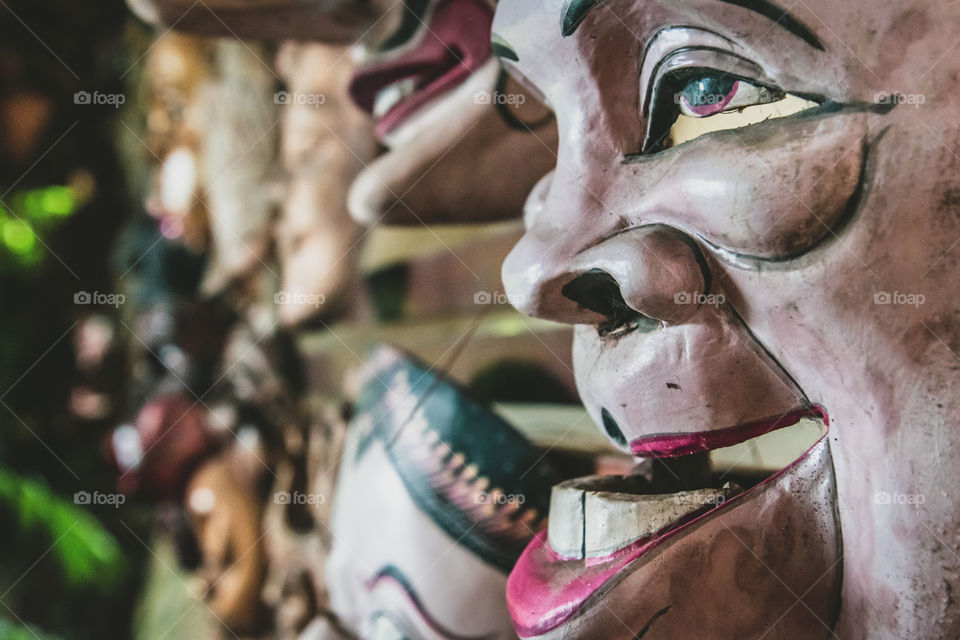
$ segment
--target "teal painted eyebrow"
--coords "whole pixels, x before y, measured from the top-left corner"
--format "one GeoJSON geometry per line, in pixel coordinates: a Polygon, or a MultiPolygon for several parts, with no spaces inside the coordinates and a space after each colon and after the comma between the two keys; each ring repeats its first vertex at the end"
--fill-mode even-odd
{"type": "Polygon", "coordinates": [[[518,55],[502,36],[493,32],[491,39],[491,50],[494,56],[515,62],[519,61],[518,55]]]}
{"type": "Polygon", "coordinates": [[[561,24],[561,32],[563,37],[567,37],[574,34],[581,24],[592,10],[605,0],[567,0],[563,14],[561,24]]]}

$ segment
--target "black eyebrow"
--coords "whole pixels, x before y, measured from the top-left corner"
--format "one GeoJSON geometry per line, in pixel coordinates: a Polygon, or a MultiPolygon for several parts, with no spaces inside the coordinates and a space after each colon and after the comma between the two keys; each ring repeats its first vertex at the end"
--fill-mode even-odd
{"type": "Polygon", "coordinates": [[[726,3],[735,5],[758,13],[770,19],[775,23],[799,37],[818,50],[825,51],[824,47],[820,41],[810,29],[786,10],[778,7],[767,0],[718,0],[726,3]]]}
{"type": "Polygon", "coordinates": [[[574,34],[580,25],[585,19],[590,12],[604,0],[567,0],[563,12],[561,23],[561,32],[563,37],[567,37],[574,34]]]}

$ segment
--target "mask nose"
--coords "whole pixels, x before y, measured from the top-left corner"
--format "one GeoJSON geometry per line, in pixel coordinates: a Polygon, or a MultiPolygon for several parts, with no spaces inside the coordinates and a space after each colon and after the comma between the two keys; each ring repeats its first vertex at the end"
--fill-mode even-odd
{"type": "Polygon", "coordinates": [[[651,330],[662,324],[682,324],[697,312],[699,300],[709,293],[710,273],[706,260],[693,240],[673,228],[662,225],[646,225],[621,231],[595,244],[577,250],[571,243],[571,235],[554,228],[553,233],[538,233],[534,229],[523,238],[504,263],[503,278],[508,296],[519,309],[529,315],[572,324],[594,324],[602,335],[637,329],[651,330]]]}

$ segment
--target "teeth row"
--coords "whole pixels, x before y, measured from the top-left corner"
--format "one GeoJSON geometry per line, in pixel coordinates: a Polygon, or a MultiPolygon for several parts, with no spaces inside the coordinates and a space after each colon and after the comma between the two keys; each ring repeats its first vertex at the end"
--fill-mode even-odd
{"type": "Polygon", "coordinates": [[[601,486],[610,488],[612,477],[595,476],[568,481],[553,488],[548,526],[548,536],[551,548],[563,557],[580,559],[606,556],[638,540],[648,537],[689,514],[719,505],[740,491],[728,483],[723,489],[705,489],[658,495],[646,495],[598,490],[601,486]]]}
{"type": "Polygon", "coordinates": [[[501,540],[524,543],[544,528],[546,518],[534,506],[524,506],[522,502],[514,500],[498,487],[492,487],[489,477],[481,475],[477,465],[469,463],[465,454],[453,451],[428,424],[421,407],[407,423],[395,445],[398,452],[416,464],[429,477],[432,488],[467,515],[478,529],[501,540]]]}
{"type": "Polygon", "coordinates": [[[417,87],[416,82],[416,78],[408,78],[390,85],[379,91],[375,99],[373,114],[374,118],[380,119],[384,116],[394,107],[406,98],[416,92],[417,87]]]}

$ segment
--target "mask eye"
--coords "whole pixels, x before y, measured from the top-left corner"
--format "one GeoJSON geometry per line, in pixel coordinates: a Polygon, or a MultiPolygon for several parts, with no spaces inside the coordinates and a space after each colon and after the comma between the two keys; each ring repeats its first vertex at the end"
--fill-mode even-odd
{"type": "Polygon", "coordinates": [[[818,103],[784,92],[777,88],[756,83],[735,76],[710,69],[683,69],[663,75],[656,88],[645,152],[649,153],[663,150],[712,132],[740,128],[767,120],[788,116],[818,106],[818,103]]]}
{"type": "Polygon", "coordinates": [[[705,76],[690,80],[676,96],[682,116],[697,118],[708,117],[715,114],[756,105],[774,102],[785,98],[784,94],[778,90],[756,85],[727,76],[705,76]]]}

